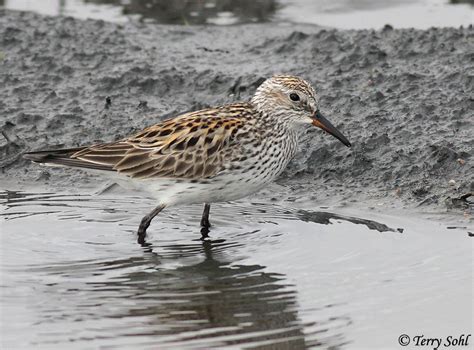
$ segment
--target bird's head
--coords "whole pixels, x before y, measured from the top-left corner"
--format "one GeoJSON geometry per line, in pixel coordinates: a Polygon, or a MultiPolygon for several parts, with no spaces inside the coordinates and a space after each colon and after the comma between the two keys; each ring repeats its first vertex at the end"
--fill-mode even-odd
{"type": "Polygon", "coordinates": [[[298,77],[287,75],[276,75],[264,81],[258,88],[251,100],[251,102],[258,111],[269,117],[281,119],[291,126],[302,124],[311,124],[324,130],[341,141],[345,145],[350,147],[351,145],[347,138],[332,125],[321,113],[319,109],[319,100],[315,91],[309,83],[298,77]]]}

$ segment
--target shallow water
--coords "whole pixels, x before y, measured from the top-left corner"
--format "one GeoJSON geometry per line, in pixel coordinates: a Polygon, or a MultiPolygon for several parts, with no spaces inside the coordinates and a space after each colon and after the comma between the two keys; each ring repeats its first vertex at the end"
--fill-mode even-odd
{"type": "Polygon", "coordinates": [[[149,229],[149,248],[136,245],[135,229],[141,216],[152,207],[152,201],[130,196],[98,196],[16,192],[0,192],[1,214],[1,348],[84,349],[88,348],[139,349],[173,348],[186,349],[218,347],[287,349],[292,348],[400,348],[397,340],[400,334],[458,335],[472,331],[472,285],[473,241],[464,230],[449,230],[440,223],[409,217],[370,214],[370,220],[355,211],[349,215],[328,208],[320,211],[304,211],[273,204],[240,202],[212,206],[211,211],[212,228],[209,241],[202,241],[198,225],[202,207],[193,206],[164,211],[149,229]]]}
{"type": "Polygon", "coordinates": [[[341,0],[196,0],[179,1],[159,0],[0,0],[0,6],[9,9],[36,12],[51,15],[66,15],[81,18],[90,18],[118,22],[125,22],[131,19],[136,19],[163,24],[191,25],[196,24],[227,25],[262,22],[307,23],[346,29],[381,28],[387,23],[399,28],[409,27],[420,28],[458,26],[462,25],[467,26],[473,23],[474,9],[474,0],[365,0],[361,1],[341,0]]]}

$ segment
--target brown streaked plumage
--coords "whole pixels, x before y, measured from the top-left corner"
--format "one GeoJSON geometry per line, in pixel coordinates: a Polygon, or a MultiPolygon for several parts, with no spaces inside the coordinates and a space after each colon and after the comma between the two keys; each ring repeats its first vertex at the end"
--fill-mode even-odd
{"type": "Polygon", "coordinates": [[[259,190],[282,172],[297,150],[297,130],[300,125],[315,125],[330,133],[346,145],[351,146],[346,138],[320,114],[315,90],[305,81],[295,76],[274,76],[263,83],[249,102],[232,104],[184,114],[151,126],[137,134],[114,142],[61,150],[32,152],[25,154],[25,158],[40,163],[89,169],[117,176],[154,193],[159,201],[157,208],[143,218],[138,231],[140,244],[144,244],[146,231],[152,219],[165,207],[178,204],[206,203],[201,223],[206,234],[209,226],[209,203],[237,199],[259,190]]]}
{"type": "Polygon", "coordinates": [[[189,113],[149,127],[134,136],[112,143],[95,145],[82,149],[70,155],[69,159],[76,159],[78,166],[86,167],[90,164],[102,166],[108,170],[139,179],[162,178],[176,178],[191,179],[208,178],[217,174],[231,158],[234,152],[235,136],[239,130],[243,130],[245,121],[249,120],[254,111],[250,104],[235,104],[217,108],[189,113]]]}

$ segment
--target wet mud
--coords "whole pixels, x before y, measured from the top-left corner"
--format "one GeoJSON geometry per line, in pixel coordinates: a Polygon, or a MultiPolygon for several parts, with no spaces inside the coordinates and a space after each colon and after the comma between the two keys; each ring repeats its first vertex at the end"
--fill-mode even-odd
{"type": "Polygon", "coordinates": [[[302,150],[277,182],[287,189],[288,196],[303,196],[316,202],[343,201],[398,203],[405,206],[424,205],[466,209],[466,203],[455,200],[474,190],[473,148],[474,32],[473,27],[420,30],[397,30],[388,26],[382,30],[343,31],[309,26],[266,24],[224,27],[172,26],[132,23],[123,25],[90,20],[46,17],[34,14],[3,11],[0,15],[0,181],[7,190],[11,183],[32,186],[43,185],[47,188],[98,187],[102,180],[76,170],[42,168],[21,159],[22,152],[55,146],[66,147],[116,139],[165,118],[190,110],[249,98],[264,78],[281,72],[299,75],[313,83],[321,97],[321,109],[351,140],[353,146],[350,150],[319,130],[307,129],[302,136],[302,150]]]}

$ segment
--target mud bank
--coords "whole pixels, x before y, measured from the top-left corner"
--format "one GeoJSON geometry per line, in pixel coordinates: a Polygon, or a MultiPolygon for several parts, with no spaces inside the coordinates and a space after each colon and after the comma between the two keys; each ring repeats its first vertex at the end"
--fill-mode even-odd
{"type": "Polygon", "coordinates": [[[5,11],[0,13],[0,180],[2,187],[17,182],[19,186],[45,185],[50,187],[97,186],[102,180],[76,170],[43,168],[22,159],[21,152],[55,146],[66,147],[116,139],[160,120],[188,110],[248,99],[265,76],[283,72],[299,75],[314,83],[321,97],[322,110],[351,140],[353,146],[350,150],[319,130],[308,129],[303,135],[302,150],[277,183],[287,188],[287,196],[305,196],[318,201],[343,200],[359,201],[371,199],[388,203],[396,201],[405,205],[445,206],[447,197],[455,198],[474,190],[473,146],[474,142],[473,112],[474,108],[474,28],[464,28],[417,30],[397,30],[388,26],[382,30],[343,31],[316,27],[267,24],[228,27],[164,26],[145,24],[116,24],[99,21],[46,17],[34,14],[5,11]]]}

